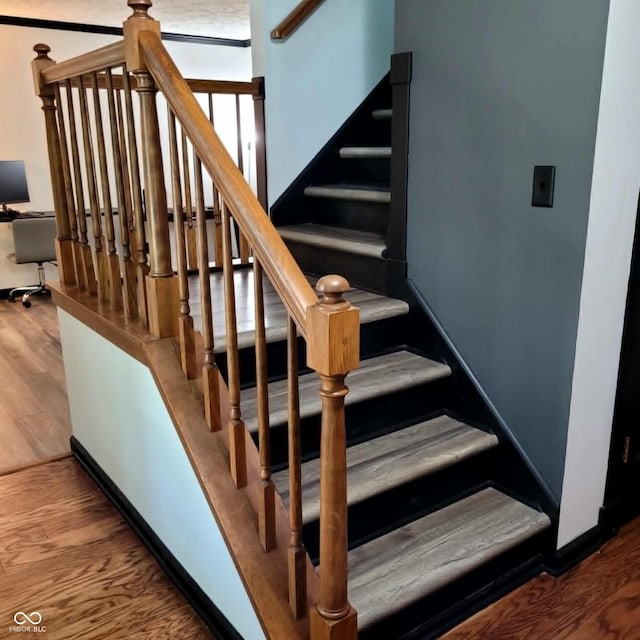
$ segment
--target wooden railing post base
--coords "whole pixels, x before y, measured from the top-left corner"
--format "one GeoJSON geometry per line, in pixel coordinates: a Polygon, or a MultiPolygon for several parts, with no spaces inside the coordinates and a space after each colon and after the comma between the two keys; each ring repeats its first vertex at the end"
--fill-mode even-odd
{"type": "Polygon", "coordinates": [[[335,620],[323,617],[318,609],[315,605],[310,612],[310,636],[311,640],[356,640],[357,636],[357,613],[351,606],[345,616],[335,620]]]}
{"type": "Polygon", "coordinates": [[[118,256],[116,253],[108,254],[109,297],[112,309],[119,310],[123,308],[122,283],[122,279],[120,261],[118,256]]]}
{"type": "Polygon", "coordinates": [[[82,253],[82,268],[84,276],[84,281],[86,284],[86,290],[89,294],[94,295],[98,293],[98,286],[91,248],[89,244],[84,243],[81,245],[82,253]]]}
{"type": "Polygon", "coordinates": [[[78,284],[76,277],[75,259],[74,252],[74,241],[70,239],[63,239],[56,238],[55,245],[56,260],[58,267],[59,281],[64,284],[73,285],[78,284]]]}
{"type": "Polygon", "coordinates": [[[289,603],[293,614],[296,620],[303,619],[308,612],[306,580],[306,563],[307,555],[303,546],[289,546],[288,553],[289,598],[289,603]]]}
{"type": "Polygon", "coordinates": [[[187,379],[192,380],[198,377],[199,372],[197,366],[196,353],[195,336],[193,318],[189,315],[180,315],[179,320],[179,339],[181,354],[181,362],[183,370],[187,379]]]}
{"type": "Polygon", "coordinates": [[[142,324],[146,328],[148,328],[148,308],[146,279],[149,273],[149,268],[147,264],[138,263],[136,266],[136,293],[138,309],[138,316],[142,324]]]}
{"type": "Polygon", "coordinates": [[[176,276],[162,277],[154,277],[147,275],[146,280],[149,332],[153,335],[160,338],[176,336],[178,332],[178,310],[179,306],[178,283],[176,276]]]}
{"type": "Polygon", "coordinates": [[[258,530],[261,543],[265,552],[269,552],[276,548],[276,525],[274,513],[275,513],[275,488],[271,480],[267,481],[263,480],[260,487],[261,499],[259,500],[258,523],[258,530]]]}

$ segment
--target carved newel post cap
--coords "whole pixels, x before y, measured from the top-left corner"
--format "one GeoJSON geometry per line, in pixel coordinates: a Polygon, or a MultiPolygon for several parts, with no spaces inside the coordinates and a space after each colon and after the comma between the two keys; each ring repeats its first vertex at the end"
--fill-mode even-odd
{"type": "Polygon", "coordinates": [[[43,43],[39,43],[33,46],[33,50],[37,55],[36,59],[49,59],[48,55],[51,50],[49,46],[43,43]]]}
{"type": "Polygon", "coordinates": [[[151,17],[148,15],[148,11],[152,6],[152,0],[128,0],[127,5],[133,10],[133,14],[131,17],[141,18],[146,17],[151,17]]]}
{"type": "Polygon", "coordinates": [[[319,279],[316,284],[316,291],[321,294],[320,303],[324,305],[333,305],[345,302],[342,295],[347,292],[350,287],[349,283],[344,277],[337,275],[327,275],[319,279]]]}

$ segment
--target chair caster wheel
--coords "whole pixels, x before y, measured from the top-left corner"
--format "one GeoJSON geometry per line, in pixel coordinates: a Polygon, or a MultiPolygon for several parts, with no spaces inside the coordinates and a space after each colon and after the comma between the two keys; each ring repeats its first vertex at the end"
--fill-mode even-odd
{"type": "Polygon", "coordinates": [[[8,296],[8,301],[11,303],[15,303],[15,297],[11,296],[8,296]]]}
{"type": "Polygon", "coordinates": [[[25,308],[30,308],[32,305],[32,303],[28,300],[24,300],[22,303],[25,308]]]}

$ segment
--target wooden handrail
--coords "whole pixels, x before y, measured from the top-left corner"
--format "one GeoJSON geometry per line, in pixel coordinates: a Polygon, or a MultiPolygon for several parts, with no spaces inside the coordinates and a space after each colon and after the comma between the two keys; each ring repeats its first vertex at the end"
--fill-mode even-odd
{"type": "Polygon", "coordinates": [[[280,236],[219,138],[185,80],[181,76],[158,35],[152,32],[140,32],[139,38],[142,54],[149,70],[193,145],[199,157],[219,189],[225,201],[230,207],[236,220],[277,292],[292,314],[301,333],[306,336],[306,310],[317,302],[317,296],[280,236]]]}
{"type": "Polygon", "coordinates": [[[51,66],[41,72],[41,76],[43,83],[47,85],[95,72],[103,71],[107,68],[118,66],[124,64],[125,60],[125,50],[124,41],[122,40],[115,43],[51,66]]]}
{"type": "Polygon", "coordinates": [[[303,0],[285,17],[271,33],[271,40],[282,41],[286,39],[302,25],[316,10],[325,0],[303,0]]]}
{"type": "MultiPolygon", "coordinates": [[[[193,79],[186,78],[185,81],[194,93],[198,93],[228,95],[247,95],[255,97],[260,97],[262,92],[262,86],[261,79],[258,78],[251,81],[236,81],[193,79]]],[[[122,90],[124,84],[122,75],[112,74],[112,85],[114,89],[122,90]]],[[[107,89],[106,74],[98,73],[98,89],[107,89]]],[[[132,90],[137,89],[137,82],[134,76],[130,81],[132,90]]],[[[72,78],[72,87],[79,87],[79,78],[72,78]]],[[[89,77],[87,79],[93,87],[93,79],[89,77]]]]}

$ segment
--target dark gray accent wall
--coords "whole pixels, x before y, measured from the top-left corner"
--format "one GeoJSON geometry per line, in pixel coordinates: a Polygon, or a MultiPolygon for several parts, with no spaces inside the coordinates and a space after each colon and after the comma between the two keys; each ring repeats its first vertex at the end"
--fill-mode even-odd
{"type": "Polygon", "coordinates": [[[409,275],[513,435],[558,499],[561,492],[596,130],[609,0],[396,0],[395,52],[414,51],[411,101],[407,247],[409,275]],[[531,195],[534,165],[557,165],[554,208],[532,208],[531,195]]]}

